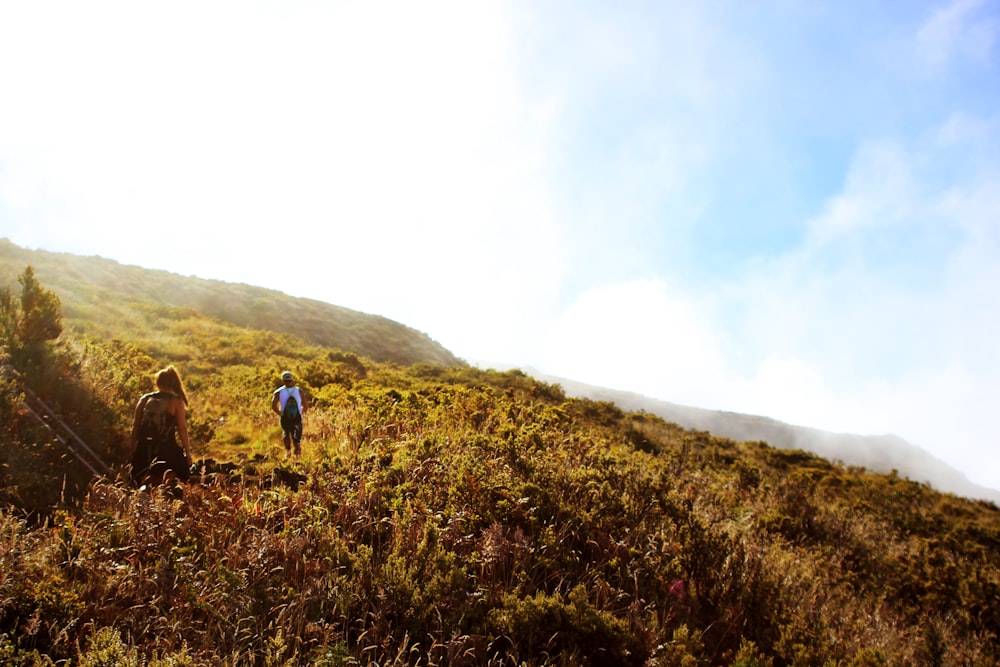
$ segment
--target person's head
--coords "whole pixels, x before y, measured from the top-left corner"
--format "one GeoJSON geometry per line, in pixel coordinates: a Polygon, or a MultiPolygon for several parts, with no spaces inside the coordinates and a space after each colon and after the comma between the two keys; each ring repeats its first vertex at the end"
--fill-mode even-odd
{"type": "Polygon", "coordinates": [[[295,378],[293,374],[289,371],[284,371],[281,376],[282,381],[285,386],[289,387],[294,386],[295,382],[295,378]]]}
{"type": "Polygon", "coordinates": [[[176,369],[171,365],[159,371],[158,371],[155,377],[155,382],[158,389],[162,391],[167,391],[173,393],[182,399],[185,404],[189,404],[186,396],[180,376],[176,369]]]}

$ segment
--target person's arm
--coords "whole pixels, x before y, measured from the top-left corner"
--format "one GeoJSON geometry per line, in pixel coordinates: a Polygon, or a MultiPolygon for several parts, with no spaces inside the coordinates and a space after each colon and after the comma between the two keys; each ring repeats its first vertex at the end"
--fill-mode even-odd
{"type": "Polygon", "coordinates": [[[280,390],[273,392],[271,405],[272,409],[275,413],[279,415],[281,414],[280,405],[280,396],[279,394],[280,390]]]}
{"type": "Polygon", "coordinates": [[[174,407],[177,426],[177,432],[185,455],[189,463],[192,461],[190,450],[188,431],[186,421],[186,415],[184,402],[179,398],[174,401],[175,409],[174,407]]]}
{"type": "Polygon", "coordinates": [[[300,386],[299,390],[300,404],[302,414],[304,415],[307,409],[307,404],[306,395],[304,391],[303,391],[300,386]]]}
{"type": "Polygon", "coordinates": [[[146,401],[146,397],[143,397],[136,405],[132,430],[130,436],[130,455],[134,452],[138,441],[139,429],[146,401]]]}

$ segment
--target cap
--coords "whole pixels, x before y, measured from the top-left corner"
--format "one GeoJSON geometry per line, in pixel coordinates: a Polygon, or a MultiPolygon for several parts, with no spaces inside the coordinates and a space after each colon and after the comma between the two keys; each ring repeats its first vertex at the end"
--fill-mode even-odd
{"type": "Polygon", "coordinates": [[[294,378],[293,374],[289,371],[284,371],[281,376],[283,381],[291,380],[295,379],[294,378]]]}

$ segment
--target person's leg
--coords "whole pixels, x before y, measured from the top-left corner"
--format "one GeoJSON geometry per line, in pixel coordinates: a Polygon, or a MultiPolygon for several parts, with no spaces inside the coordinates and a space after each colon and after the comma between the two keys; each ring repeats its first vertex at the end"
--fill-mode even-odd
{"type": "Polygon", "coordinates": [[[168,472],[168,468],[166,462],[156,457],[150,466],[144,480],[145,487],[150,488],[164,484],[164,478],[168,472]]]}
{"type": "Polygon", "coordinates": [[[150,449],[148,443],[140,441],[137,445],[131,463],[131,468],[132,478],[136,486],[140,487],[148,485],[149,481],[150,469],[153,457],[150,449]]]}

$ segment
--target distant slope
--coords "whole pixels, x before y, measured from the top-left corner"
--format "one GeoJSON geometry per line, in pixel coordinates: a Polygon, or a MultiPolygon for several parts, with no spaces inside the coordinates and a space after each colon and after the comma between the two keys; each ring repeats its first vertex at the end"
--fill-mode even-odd
{"type": "Polygon", "coordinates": [[[862,435],[828,432],[817,429],[787,424],[770,418],[684,406],[632,393],[603,388],[531,372],[539,380],[560,385],[568,395],[615,403],[624,410],[649,412],[688,429],[699,430],[736,441],[762,441],[781,449],[800,449],[849,466],[859,466],[875,472],[886,473],[896,470],[901,477],[930,484],[935,489],[965,497],[1000,502],[1000,491],[976,485],[961,473],[922,449],[895,435],[862,435]]]}
{"type": "Polygon", "coordinates": [[[465,365],[463,361],[424,334],[387,318],[363,313],[313,300],[293,297],[277,291],[241,284],[183,276],[162,271],[121,264],[111,259],[20,248],[7,239],[0,239],[0,284],[17,288],[16,278],[28,264],[32,265],[40,282],[61,297],[65,322],[91,334],[107,336],[141,333],[122,328],[147,326],[151,306],[191,309],[207,316],[244,327],[294,334],[309,342],[354,353],[377,361],[407,365],[423,363],[445,366],[465,365]]]}

